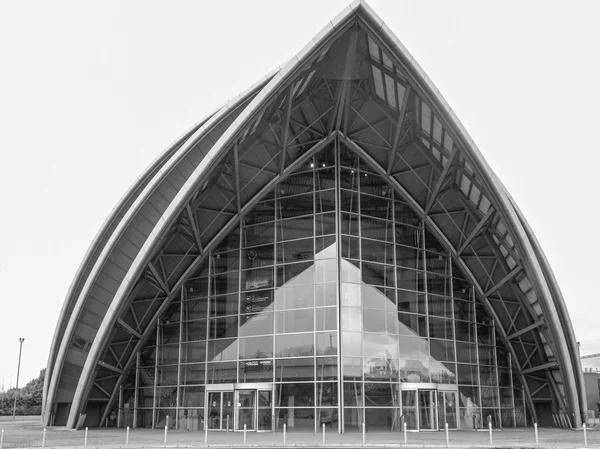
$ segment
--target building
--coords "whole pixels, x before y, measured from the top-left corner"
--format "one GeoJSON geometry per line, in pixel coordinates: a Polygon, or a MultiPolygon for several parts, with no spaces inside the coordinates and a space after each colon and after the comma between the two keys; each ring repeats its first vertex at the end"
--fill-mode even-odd
{"type": "Polygon", "coordinates": [[[600,354],[596,353],[595,354],[585,355],[580,358],[583,371],[587,409],[587,424],[595,424],[599,417],[600,403],[600,354]],[[590,422],[593,418],[594,422],[590,422]]]}
{"type": "Polygon", "coordinates": [[[490,418],[495,428],[532,425],[580,426],[585,412],[585,394],[575,338],[559,287],[529,225],[441,95],[401,43],[365,2],[356,2],[334,19],[289,63],[199,123],[172,146],[133,185],[101,229],[81,265],[64,304],[50,352],[44,394],[44,423],[70,427],[106,425],[221,430],[281,430],[315,430],[324,424],[342,432],[358,429],[363,421],[369,429],[400,430],[404,421],[410,430],[481,428],[490,418]]]}

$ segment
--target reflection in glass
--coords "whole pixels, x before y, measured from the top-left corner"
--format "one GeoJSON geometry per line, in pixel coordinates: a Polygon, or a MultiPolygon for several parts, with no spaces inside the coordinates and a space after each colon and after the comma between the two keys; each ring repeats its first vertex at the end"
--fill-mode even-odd
{"type": "Polygon", "coordinates": [[[314,343],[313,339],[314,337],[312,333],[306,333],[304,334],[293,334],[277,335],[275,339],[275,347],[276,357],[297,357],[310,356],[314,355],[314,343]]]}
{"type": "Polygon", "coordinates": [[[288,382],[313,381],[315,377],[314,371],[315,369],[315,358],[296,358],[292,359],[275,359],[275,382],[288,382]]]}

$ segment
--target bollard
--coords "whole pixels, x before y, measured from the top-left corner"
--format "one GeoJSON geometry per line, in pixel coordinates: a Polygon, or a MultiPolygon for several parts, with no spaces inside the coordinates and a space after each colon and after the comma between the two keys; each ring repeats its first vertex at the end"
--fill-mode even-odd
{"type": "Polygon", "coordinates": [[[204,423],[204,434],[205,432],[204,440],[204,444],[207,445],[208,443],[208,427],[205,421],[204,423]]]}
{"type": "Polygon", "coordinates": [[[284,422],[283,427],[283,444],[286,444],[286,425],[284,422]]]}
{"type": "Polygon", "coordinates": [[[46,432],[46,428],[44,428],[43,431],[43,436],[42,447],[45,447],[46,432]]]}
{"type": "Polygon", "coordinates": [[[404,440],[404,444],[407,444],[407,425],[405,421],[403,424],[404,440]]]}
{"type": "Polygon", "coordinates": [[[489,433],[489,444],[491,445],[493,444],[492,435],[492,426],[491,419],[488,423],[489,433]]]}
{"type": "Polygon", "coordinates": [[[538,428],[537,423],[534,423],[535,438],[535,442],[536,446],[539,444],[538,437],[538,428]]]}
{"type": "Polygon", "coordinates": [[[127,426],[126,431],[126,446],[128,445],[129,441],[129,436],[130,428],[131,427],[127,426]]]}
{"type": "Polygon", "coordinates": [[[4,448],[3,447],[4,431],[4,429],[2,429],[0,433],[0,449],[4,448]]]}
{"type": "Polygon", "coordinates": [[[85,447],[87,446],[88,436],[88,427],[85,428],[84,446],[85,447]]]}
{"type": "Polygon", "coordinates": [[[446,442],[446,447],[449,447],[449,437],[448,424],[446,421],[445,426],[446,442]]]}
{"type": "Polygon", "coordinates": [[[323,423],[322,426],[322,441],[324,445],[326,440],[325,433],[326,429],[325,428],[325,423],[323,423]]]}
{"type": "Polygon", "coordinates": [[[584,446],[586,447],[588,446],[587,441],[586,425],[584,422],[583,426],[584,442],[584,446]]]}
{"type": "Polygon", "coordinates": [[[165,425],[164,440],[163,448],[164,447],[166,447],[167,443],[167,438],[168,426],[165,425]]]}
{"type": "Polygon", "coordinates": [[[365,424],[363,421],[362,426],[362,443],[364,446],[365,442],[365,424]]]}
{"type": "Polygon", "coordinates": [[[244,440],[244,446],[246,443],[246,437],[247,437],[246,433],[247,427],[245,423],[244,426],[244,436],[243,434],[244,440]]]}

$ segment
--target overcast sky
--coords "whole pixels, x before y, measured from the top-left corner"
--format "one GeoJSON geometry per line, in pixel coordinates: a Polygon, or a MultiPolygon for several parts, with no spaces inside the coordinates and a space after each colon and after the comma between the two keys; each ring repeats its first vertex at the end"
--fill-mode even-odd
{"type": "MultiPolygon", "coordinates": [[[[0,1],[0,388],[15,384],[20,336],[24,338],[20,385],[37,376],[45,364],[59,313],[74,274],[97,231],[129,186],[166,147],[201,118],[291,58],[332,18],[346,6],[348,1],[172,1],[34,2],[0,1]]],[[[600,98],[599,26],[600,2],[500,1],[370,1],[372,7],[403,42],[450,103],[491,166],[512,194],[540,241],[562,289],[583,355],[600,351],[599,295],[594,282],[600,275],[595,255],[600,253],[597,189],[599,152],[597,136],[600,98]]]]}

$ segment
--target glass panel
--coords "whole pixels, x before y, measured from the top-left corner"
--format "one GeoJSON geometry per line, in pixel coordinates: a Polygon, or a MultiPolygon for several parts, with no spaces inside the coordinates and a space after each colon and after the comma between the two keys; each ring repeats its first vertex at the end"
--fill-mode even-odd
{"type": "Polygon", "coordinates": [[[297,240],[277,244],[277,263],[287,263],[305,260],[314,260],[313,238],[309,239],[297,240]]]}
{"type": "Polygon", "coordinates": [[[263,312],[258,314],[246,315],[240,315],[240,323],[239,336],[251,336],[267,334],[272,334],[274,327],[274,314],[269,312],[263,312]]]}
{"type": "Polygon", "coordinates": [[[305,285],[298,285],[288,288],[281,288],[276,291],[275,296],[275,306],[277,310],[281,310],[312,307],[314,304],[314,286],[310,283],[305,285]]]}
{"type": "Polygon", "coordinates": [[[239,378],[241,383],[252,382],[272,382],[273,378],[273,360],[267,359],[261,359],[257,360],[239,361],[239,378]]]}
{"type": "Polygon", "coordinates": [[[205,386],[194,386],[192,387],[183,387],[181,390],[181,407],[204,408],[205,386]]]}
{"type": "Polygon", "coordinates": [[[276,365],[275,372],[275,379],[277,382],[286,381],[290,382],[305,381],[314,381],[314,370],[315,358],[295,358],[293,359],[289,359],[275,360],[276,365]]]}
{"type": "Polygon", "coordinates": [[[456,396],[457,398],[457,392],[438,391],[438,403],[439,417],[438,428],[443,429],[447,423],[449,429],[457,429],[457,414],[458,410],[456,396]]]}
{"type": "Polygon", "coordinates": [[[399,398],[396,384],[392,383],[384,383],[364,382],[364,398],[366,407],[399,407],[399,398]]]}
{"type": "Polygon", "coordinates": [[[271,408],[258,408],[258,430],[263,431],[272,431],[272,412],[271,408]]]}
{"type": "Polygon", "coordinates": [[[285,383],[283,384],[277,384],[276,387],[277,407],[297,407],[314,406],[315,383],[285,383]]]}
{"type": "MultiPolygon", "coordinates": [[[[293,240],[298,239],[312,237],[314,232],[314,226],[313,217],[311,214],[309,217],[297,218],[279,221],[277,224],[277,241],[293,240]]],[[[309,210],[308,213],[312,213],[309,210]]],[[[312,210],[312,203],[311,208],[312,210]]]]}
{"type": "Polygon", "coordinates": [[[256,390],[236,390],[236,430],[244,430],[244,426],[248,430],[254,430],[255,426],[256,398],[256,390]]]}
{"type": "Polygon", "coordinates": [[[226,430],[233,430],[233,422],[234,418],[233,414],[233,410],[234,392],[223,392],[222,401],[222,427],[226,430]]]}
{"type": "Polygon", "coordinates": [[[313,342],[314,335],[310,332],[305,334],[293,334],[277,335],[275,338],[275,351],[276,357],[298,357],[314,355],[314,340],[313,342]]]}
{"type": "Polygon", "coordinates": [[[272,288],[267,290],[262,290],[242,293],[241,297],[240,310],[241,313],[254,313],[261,312],[272,309],[273,297],[273,292],[272,288]]]}
{"type": "Polygon", "coordinates": [[[215,430],[220,430],[222,421],[221,408],[222,392],[209,392],[208,399],[208,429],[215,430]]]}
{"type": "Polygon", "coordinates": [[[272,266],[267,268],[259,268],[255,269],[245,270],[241,272],[241,286],[242,290],[249,290],[262,289],[274,286],[273,277],[273,270],[272,266]]]}
{"type": "Polygon", "coordinates": [[[209,325],[210,329],[209,338],[213,339],[220,338],[236,337],[237,335],[238,319],[236,315],[232,317],[220,318],[213,318],[209,320],[209,325]]]}
{"type": "Polygon", "coordinates": [[[313,262],[307,262],[305,263],[295,263],[277,267],[277,286],[283,286],[289,282],[293,282],[294,286],[305,284],[312,284],[314,281],[314,271],[309,269],[313,266],[313,262]]]}
{"type": "Polygon", "coordinates": [[[203,363],[199,364],[181,365],[181,384],[184,385],[205,384],[205,377],[206,365],[203,363]]]}
{"type": "Polygon", "coordinates": [[[277,431],[283,431],[283,424],[286,424],[287,430],[290,431],[294,430],[314,432],[315,422],[315,417],[314,408],[276,408],[275,413],[276,427],[277,431]]]}
{"type": "Polygon", "coordinates": [[[417,408],[416,397],[417,390],[403,390],[402,393],[402,414],[408,430],[418,430],[417,408]]]}
{"type": "Polygon", "coordinates": [[[333,380],[337,381],[338,377],[338,366],[336,357],[316,357],[316,376],[319,381],[329,380],[333,380]]]}
{"type": "Polygon", "coordinates": [[[214,340],[208,342],[208,361],[216,361],[235,360],[237,357],[237,339],[223,339],[221,340],[214,340]]]}
{"type": "Polygon", "coordinates": [[[417,313],[426,314],[426,299],[424,294],[420,294],[412,291],[399,290],[397,291],[398,297],[398,311],[405,312],[417,313]]]}
{"type": "Polygon", "coordinates": [[[238,310],[238,293],[234,294],[217,296],[212,296],[210,299],[210,316],[220,316],[233,315],[237,314],[238,310]]]}
{"type": "Polygon", "coordinates": [[[419,426],[420,430],[437,430],[437,411],[435,390],[418,390],[419,406],[419,426]]]}
{"type": "Polygon", "coordinates": [[[218,363],[207,363],[207,384],[232,383],[237,382],[237,362],[222,362],[218,363]]]}
{"type": "Polygon", "coordinates": [[[274,255],[274,246],[271,244],[265,245],[246,249],[242,250],[242,268],[247,269],[266,266],[273,265],[274,255]]]}
{"type": "Polygon", "coordinates": [[[265,358],[271,358],[273,355],[273,336],[269,336],[265,337],[239,338],[239,359],[265,358]]]}
{"type": "Polygon", "coordinates": [[[314,309],[304,309],[276,312],[275,317],[275,327],[276,333],[289,333],[313,331],[314,329],[314,309]]]}
{"type": "Polygon", "coordinates": [[[316,306],[336,305],[337,301],[337,287],[335,283],[329,283],[325,284],[320,284],[315,286],[316,291],[315,302],[316,306]]]}
{"type": "MultiPolygon", "coordinates": [[[[402,424],[400,408],[365,408],[365,418],[367,429],[374,432],[381,431],[391,431],[400,432],[402,429],[402,424]]],[[[408,424],[406,429],[409,429],[408,424]]]]}
{"type": "Polygon", "coordinates": [[[326,214],[320,214],[315,216],[315,221],[316,231],[315,235],[318,236],[334,234],[336,229],[336,224],[335,213],[328,213],[326,214]]]}
{"type": "MultiPolygon", "coordinates": [[[[273,222],[252,226],[243,226],[243,233],[242,242],[243,246],[253,246],[263,244],[272,244],[274,240],[274,223],[273,222]]],[[[254,217],[251,216],[244,217],[244,221],[251,222],[254,217]]]]}
{"type": "Polygon", "coordinates": [[[316,321],[316,330],[333,330],[337,329],[337,307],[328,307],[326,308],[319,308],[315,309],[316,321]]]}
{"type": "MultiPolygon", "coordinates": [[[[286,218],[312,214],[313,210],[313,195],[312,192],[307,194],[301,195],[281,197],[279,198],[278,211],[278,218],[286,218]]],[[[312,190],[312,174],[310,174],[310,183],[304,187],[312,190]]],[[[298,189],[297,184],[288,189],[298,189]]],[[[285,186],[280,186],[284,192],[285,186]]]]}
{"type": "Polygon", "coordinates": [[[337,332],[325,332],[321,333],[316,333],[316,355],[336,355],[338,350],[337,337],[337,332]]]}

